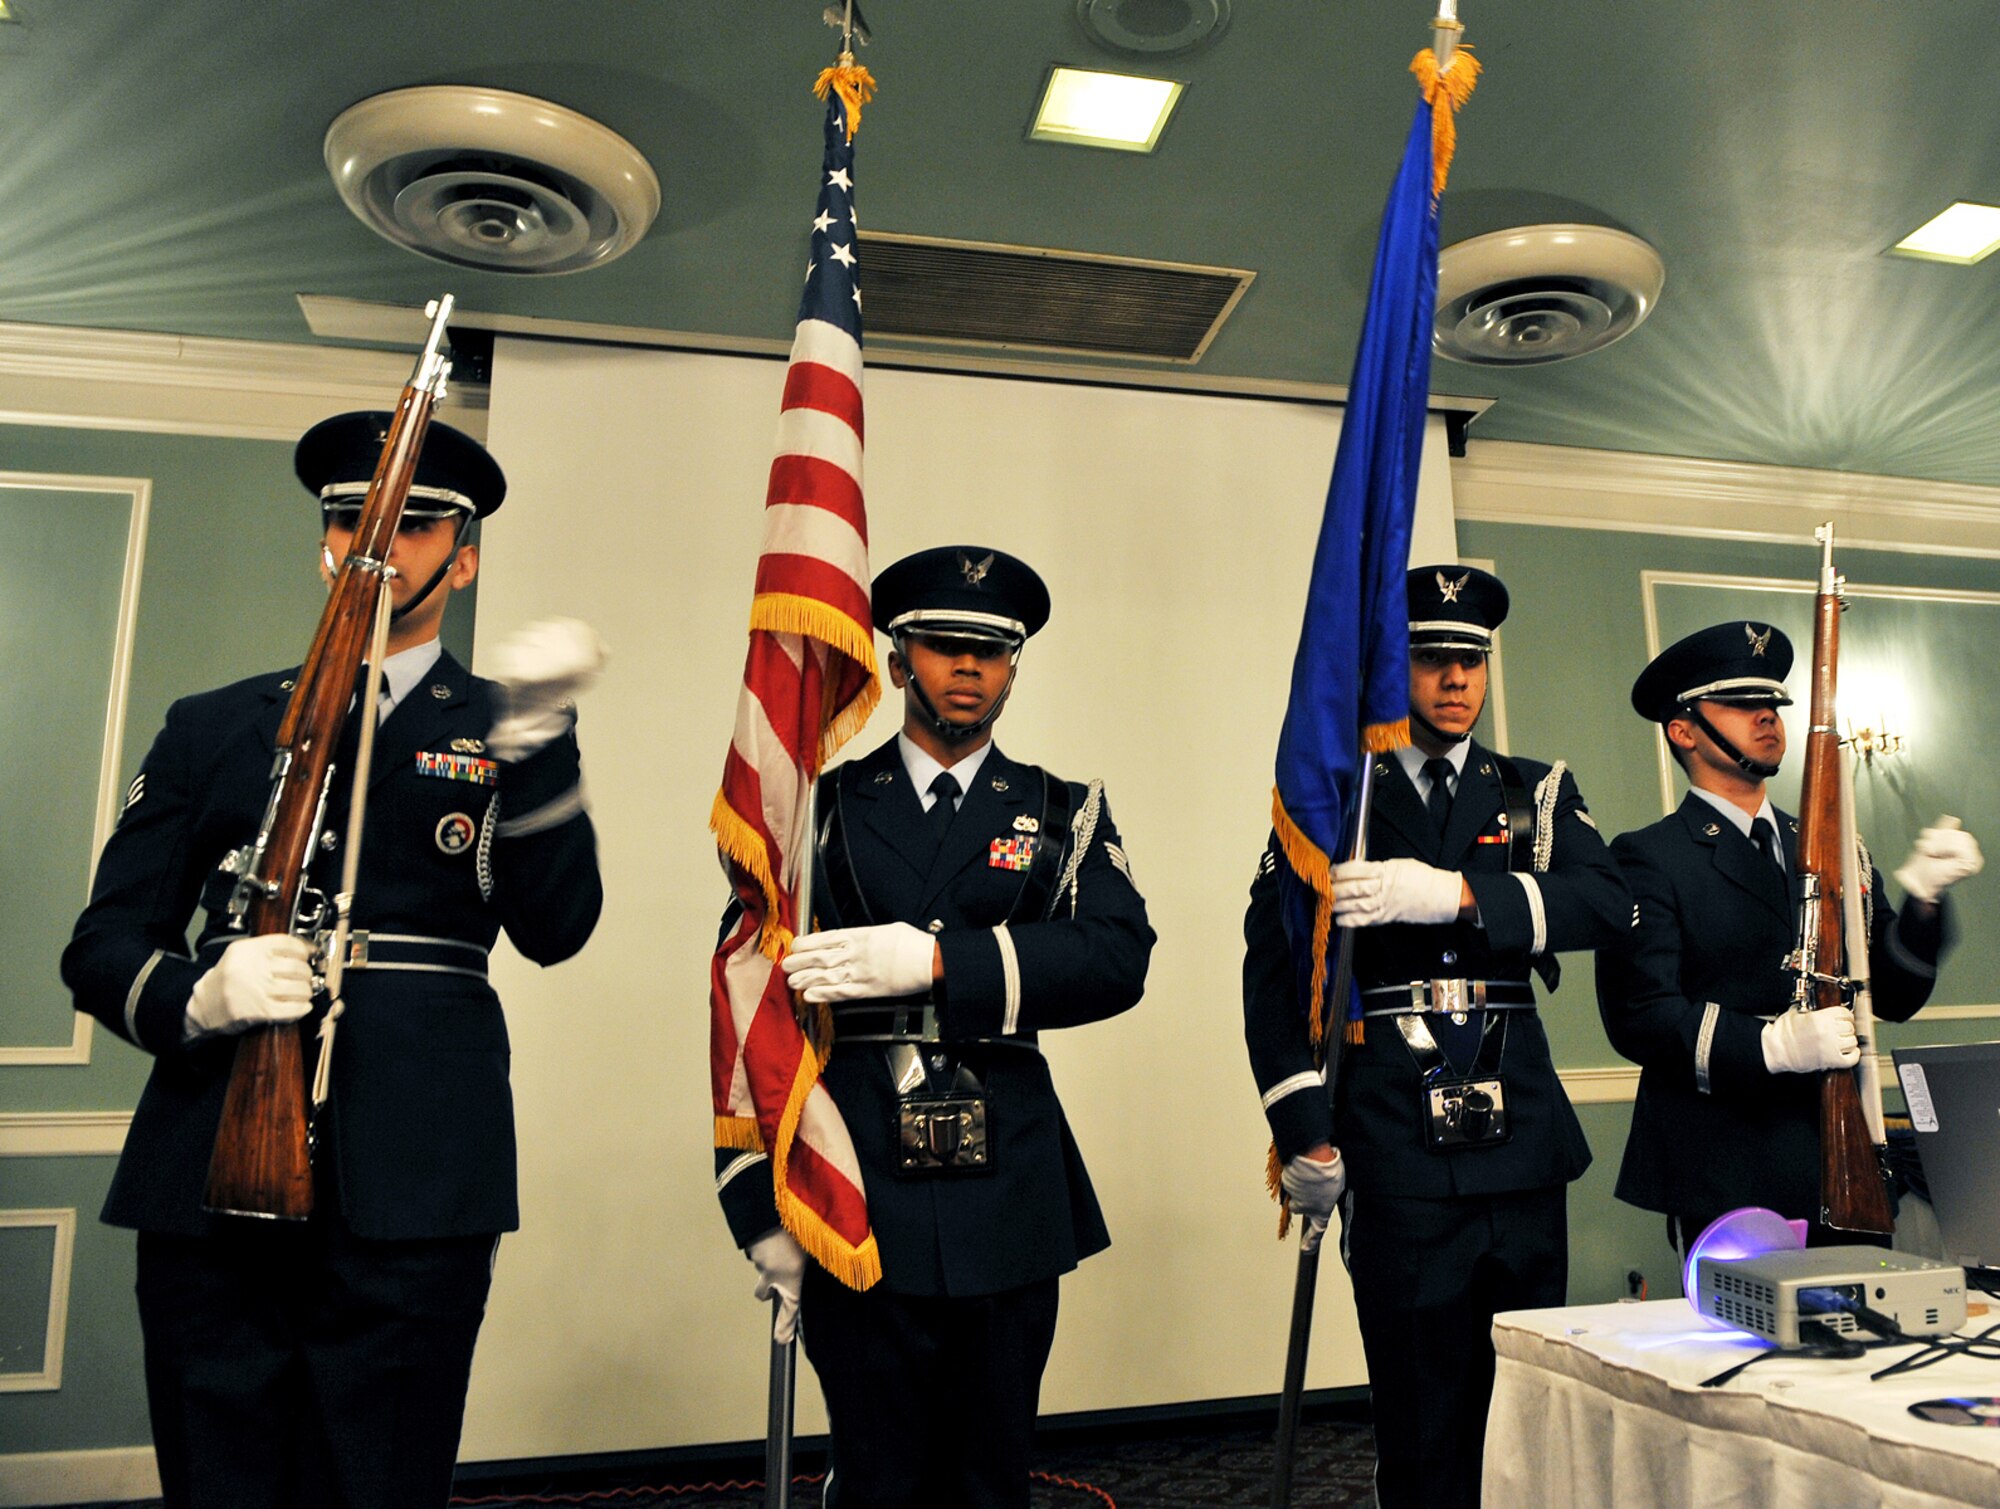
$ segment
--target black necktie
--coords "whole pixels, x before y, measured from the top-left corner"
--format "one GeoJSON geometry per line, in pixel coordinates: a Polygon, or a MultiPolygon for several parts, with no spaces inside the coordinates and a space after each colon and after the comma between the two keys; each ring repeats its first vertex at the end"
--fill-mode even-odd
{"type": "Polygon", "coordinates": [[[958,780],[948,772],[941,772],[927,788],[936,800],[927,812],[925,821],[926,831],[934,845],[941,843],[954,818],[956,810],[955,800],[960,790],[958,780]]]}
{"type": "Polygon", "coordinates": [[[1776,867],[1782,876],[1785,872],[1785,864],[1775,828],[1769,819],[1759,817],[1754,820],[1752,828],[1752,842],[1776,867]]]}
{"type": "Polygon", "coordinates": [[[1452,773],[1452,763],[1442,756],[1425,760],[1422,769],[1430,785],[1426,806],[1441,836],[1445,828],[1452,801],[1449,779],[1452,773]]]}

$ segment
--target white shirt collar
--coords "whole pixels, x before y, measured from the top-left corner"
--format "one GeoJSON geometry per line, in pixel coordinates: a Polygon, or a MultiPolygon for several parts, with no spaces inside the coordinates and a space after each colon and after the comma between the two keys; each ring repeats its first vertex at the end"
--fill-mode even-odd
{"type": "Polygon", "coordinates": [[[378,716],[384,718],[411,692],[442,656],[441,640],[434,638],[386,657],[382,667],[382,695],[386,702],[378,716]]]}
{"type": "Polygon", "coordinates": [[[921,801],[928,811],[930,786],[939,774],[947,770],[959,784],[960,792],[954,807],[960,807],[979,770],[994,746],[990,738],[977,749],[948,768],[919,747],[904,733],[899,732],[897,739],[899,755],[921,801]]]}
{"type": "MultiPolygon", "coordinates": [[[[1430,757],[1413,744],[1398,747],[1395,754],[1405,773],[1421,796],[1428,797],[1428,781],[1422,777],[1422,767],[1430,757]]],[[[1452,780],[1454,787],[1462,776],[1471,743],[1470,738],[1457,741],[1443,757],[1452,765],[1452,780]]]]}
{"type": "Polygon", "coordinates": [[[1727,818],[1730,822],[1746,839],[1750,837],[1755,820],[1759,818],[1769,821],[1774,832],[1779,831],[1776,812],[1767,792],[1759,809],[1755,814],[1748,813],[1743,808],[1721,796],[1696,786],[1690,786],[1689,791],[1727,818]]]}

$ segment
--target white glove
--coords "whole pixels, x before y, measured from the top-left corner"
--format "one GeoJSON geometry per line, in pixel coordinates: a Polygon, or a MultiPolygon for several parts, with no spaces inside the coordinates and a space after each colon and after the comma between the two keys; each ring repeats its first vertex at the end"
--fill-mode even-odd
{"type": "Polygon", "coordinates": [[[1293,1212],[1304,1221],[1301,1239],[1302,1251],[1315,1252],[1345,1189],[1345,1169],[1339,1152],[1336,1148],[1330,1161],[1320,1162],[1302,1155],[1288,1159],[1281,1169],[1281,1185],[1293,1212]]]}
{"type": "Polygon", "coordinates": [[[313,986],[311,944],[289,933],[272,933],[238,939],[225,948],[215,965],[196,981],[184,1015],[182,1037],[184,1042],[211,1035],[239,1033],[252,1028],[299,1020],[311,1010],[313,986]]]}
{"type": "Polygon", "coordinates": [[[1460,910],[1463,882],[1459,872],[1442,870],[1414,859],[1398,858],[1381,861],[1348,861],[1333,866],[1334,916],[1350,928],[1392,923],[1440,924],[1455,921],[1460,910]]]}
{"type": "Polygon", "coordinates": [[[803,1275],[807,1259],[802,1247],[789,1232],[780,1227],[750,1244],[744,1251],[759,1273],[754,1297],[767,1302],[775,1293],[780,1301],[773,1321],[773,1341],[782,1344],[789,1344],[795,1337],[803,1275]]]}
{"type": "Polygon", "coordinates": [[[1772,1073],[1811,1073],[1851,1067],[1859,1062],[1860,1052],[1852,1009],[1841,1006],[1806,1011],[1790,1010],[1764,1025],[1760,1037],[1765,1066],[1772,1073]]]}
{"type": "Polygon", "coordinates": [[[489,666],[493,679],[501,683],[500,711],[486,741],[489,751],[501,760],[517,760],[537,751],[565,733],[573,721],[573,699],[595,681],[605,663],[608,652],[592,627],[576,619],[550,619],[528,625],[512,633],[494,652],[489,666]]]}
{"type": "Polygon", "coordinates": [[[1983,857],[1976,839],[1963,829],[1958,818],[1947,815],[1940,817],[1935,825],[1921,831],[1909,856],[1893,876],[1912,900],[1933,904],[1943,892],[1955,883],[1978,873],[1983,867],[1983,857]]]}
{"type": "Polygon", "coordinates": [[[799,934],[782,963],[790,987],[812,1003],[909,996],[927,992],[932,985],[935,938],[909,923],[894,923],[799,934]]]}

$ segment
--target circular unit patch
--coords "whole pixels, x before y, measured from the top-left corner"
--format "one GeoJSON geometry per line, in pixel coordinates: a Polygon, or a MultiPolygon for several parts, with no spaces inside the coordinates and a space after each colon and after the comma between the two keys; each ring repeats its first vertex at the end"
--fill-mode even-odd
{"type": "Polygon", "coordinates": [[[462,813],[451,813],[440,820],[435,831],[435,841],[439,850],[446,855],[457,855],[471,848],[477,837],[477,826],[471,817],[462,813]]]}

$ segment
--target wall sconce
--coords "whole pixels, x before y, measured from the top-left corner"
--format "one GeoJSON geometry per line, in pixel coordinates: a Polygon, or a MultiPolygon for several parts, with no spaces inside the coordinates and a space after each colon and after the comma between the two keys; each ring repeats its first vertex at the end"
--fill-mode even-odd
{"type": "Polygon", "coordinates": [[[1862,726],[1857,728],[1852,720],[1848,720],[1845,742],[1851,746],[1865,764],[1871,764],[1876,756],[1887,757],[1901,752],[1906,746],[1906,738],[1891,727],[1886,715],[1879,715],[1874,721],[1881,727],[1862,726]]]}

